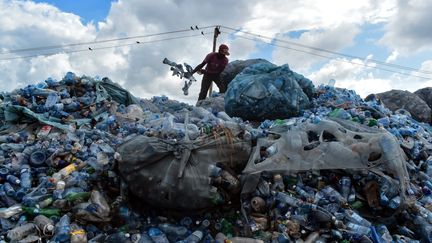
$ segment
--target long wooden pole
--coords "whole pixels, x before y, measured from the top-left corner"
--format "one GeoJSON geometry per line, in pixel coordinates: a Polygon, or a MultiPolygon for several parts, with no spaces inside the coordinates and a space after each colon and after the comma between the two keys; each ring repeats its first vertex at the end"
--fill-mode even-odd
{"type": "MultiPolygon", "coordinates": [[[[216,52],[216,42],[217,38],[220,33],[219,26],[216,26],[214,30],[213,45],[213,47],[212,51],[215,52],[216,52]]],[[[213,82],[212,80],[211,83],[208,93],[208,97],[211,97],[213,82]]]]}

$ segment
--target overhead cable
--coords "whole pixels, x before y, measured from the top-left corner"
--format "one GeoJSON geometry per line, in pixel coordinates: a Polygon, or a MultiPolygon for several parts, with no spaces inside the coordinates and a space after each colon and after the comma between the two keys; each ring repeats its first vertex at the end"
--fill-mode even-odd
{"type": "Polygon", "coordinates": [[[17,59],[21,59],[37,57],[42,56],[49,56],[57,54],[72,53],[84,52],[88,52],[107,49],[122,47],[137,45],[152,43],[171,40],[188,38],[202,36],[203,34],[207,34],[211,32],[206,32],[208,33],[202,33],[191,35],[180,36],[168,38],[154,40],[146,41],[136,41],[132,43],[122,44],[109,46],[99,47],[88,47],[84,49],[71,50],[59,52],[57,52],[59,51],[46,53],[38,54],[23,56],[19,56],[4,58],[0,58],[0,61],[12,60],[17,59]]]}
{"type": "MultiPolygon", "coordinates": [[[[237,29],[225,26],[221,26],[221,28],[225,28],[236,32],[232,33],[232,34],[239,33],[241,33],[272,41],[274,41],[288,44],[302,47],[304,48],[313,50],[332,54],[349,58],[366,60],[374,62],[378,64],[394,68],[417,72],[418,73],[428,74],[432,74],[432,71],[422,70],[421,70],[411,67],[404,66],[396,64],[389,63],[382,61],[379,60],[362,57],[357,56],[343,53],[329,50],[312,46],[302,44],[291,41],[284,40],[261,35],[259,34],[258,34],[240,30],[242,29],[237,29]]],[[[238,36],[240,35],[235,35],[238,36]]]]}
{"type": "MultiPolygon", "coordinates": [[[[313,52],[298,49],[287,46],[280,45],[273,43],[266,42],[262,40],[259,40],[262,42],[266,44],[274,46],[291,50],[308,54],[328,59],[331,59],[339,62],[343,62],[366,67],[371,68],[377,69],[389,72],[400,74],[402,75],[415,77],[425,79],[432,79],[431,77],[427,77],[411,74],[406,73],[389,69],[387,69],[363,63],[358,63],[351,61],[343,59],[336,59],[333,57],[327,56],[313,52]]],[[[245,36],[238,36],[236,37],[241,38],[249,40],[256,41],[256,39],[247,37],[245,36]]],[[[228,34],[232,34],[234,33],[224,32],[226,31],[221,31],[221,33],[228,34]]]]}
{"type": "MultiPolygon", "coordinates": [[[[91,45],[111,42],[128,40],[135,39],[139,39],[158,36],[179,33],[185,32],[189,32],[192,30],[190,29],[181,29],[183,30],[178,30],[158,33],[150,34],[146,35],[132,36],[120,38],[108,39],[102,40],[98,40],[86,42],[74,43],[59,45],[43,46],[35,47],[20,49],[8,50],[1,52],[0,51],[0,55],[2,55],[22,52],[37,51],[56,49],[60,49],[68,47],[72,47],[86,45],[91,45]]],[[[212,26],[199,27],[200,30],[205,29],[216,27],[214,25],[212,26]]]]}

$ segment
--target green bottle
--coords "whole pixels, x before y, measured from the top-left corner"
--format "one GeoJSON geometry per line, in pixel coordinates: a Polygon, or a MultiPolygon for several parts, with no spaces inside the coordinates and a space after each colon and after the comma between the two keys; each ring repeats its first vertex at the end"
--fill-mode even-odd
{"type": "Polygon", "coordinates": [[[233,225],[227,220],[223,218],[222,219],[220,223],[221,227],[221,232],[227,236],[232,236],[234,234],[233,225]]]}
{"type": "Polygon", "coordinates": [[[59,210],[61,209],[53,208],[43,208],[29,207],[25,207],[23,206],[22,208],[24,212],[25,212],[30,215],[43,215],[47,217],[56,216],[60,216],[61,211],[59,210]]]}
{"type": "Polygon", "coordinates": [[[371,126],[376,126],[378,124],[376,119],[371,118],[368,123],[368,126],[373,127],[371,126]]]}
{"type": "Polygon", "coordinates": [[[85,201],[89,199],[91,194],[90,192],[75,192],[68,194],[65,198],[66,200],[71,202],[80,201],[85,201]]]}
{"type": "Polygon", "coordinates": [[[342,109],[338,108],[335,109],[327,115],[330,117],[336,118],[339,117],[340,114],[342,109]]]}

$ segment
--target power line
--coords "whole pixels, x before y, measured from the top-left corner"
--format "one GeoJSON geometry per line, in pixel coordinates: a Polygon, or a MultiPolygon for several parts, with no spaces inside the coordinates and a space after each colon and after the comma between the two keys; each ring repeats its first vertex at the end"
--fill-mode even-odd
{"type": "Polygon", "coordinates": [[[250,35],[261,38],[270,40],[289,44],[302,47],[305,48],[328,53],[345,57],[351,58],[364,59],[386,66],[412,71],[419,73],[428,74],[432,74],[432,71],[422,70],[417,69],[415,68],[404,66],[396,64],[388,63],[378,60],[373,59],[369,59],[362,57],[352,55],[320,48],[306,45],[290,41],[273,38],[249,32],[243,31],[240,29],[235,29],[230,27],[224,26],[220,27],[224,28],[245,34],[250,35]]]}
{"type": "MultiPolygon", "coordinates": [[[[158,33],[145,35],[127,37],[111,39],[101,40],[88,42],[74,43],[60,45],[44,46],[28,48],[21,49],[9,50],[2,52],[0,52],[0,55],[2,55],[21,52],[36,51],[55,49],[59,49],[63,48],[70,47],[85,45],[97,44],[117,41],[121,41],[135,39],[151,37],[171,34],[191,31],[190,27],[189,29],[178,30],[158,33]]],[[[200,27],[196,30],[201,30],[216,27],[214,26],[215,25],[211,26],[200,27]]]]}
{"type": "Polygon", "coordinates": [[[48,56],[63,53],[69,53],[67,54],[73,53],[86,52],[84,51],[90,52],[100,50],[115,48],[122,47],[137,45],[152,43],[171,40],[187,38],[200,36],[205,35],[210,33],[212,32],[208,32],[204,33],[203,31],[203,33],[191,35],[180,36],[174,37],[155,40],[145,41],[137,41],[133,43],[123,44],[110,46],[100,47],[89,47],[85,49],[72,50],[68,51],[58,52],[52,52],[48,53],[31,55],[25,56],[20,56],[5,58],[0,58],[0,61],[12,60],[17,59],[21,59],[37,57],[42,56],[48,56]]]}
{"type": "MultiPolygon", "coordinates": [[[[406,73],[388,69],[378,67],[361,63],[352,62],[352,61],[337,59],[332,58],[334,57],[327,56],[312,52],[304,51],[306,50],[301,50],[287,46],[284,46],[272,43],[270,43],[260,40],[263,42],[267,44],[291,50],[300,52],[321,57],[328,59],[333,59],[336,61],[348,63],[362,66],[381,70],[389,72],[401,74],[402,75],[415,77],[425,79],[432,79],[432,78],[416,75],[412,74],[408,74],[406,73]]],[[[243,36],[237,36],[237,37],[249,40],[256,41],[256,39],[250,38],[243,36]]],[[[234,33],[224,32],[226,31],[221,31],[221,33],[228,34],[232,34],[234,33]]]]}

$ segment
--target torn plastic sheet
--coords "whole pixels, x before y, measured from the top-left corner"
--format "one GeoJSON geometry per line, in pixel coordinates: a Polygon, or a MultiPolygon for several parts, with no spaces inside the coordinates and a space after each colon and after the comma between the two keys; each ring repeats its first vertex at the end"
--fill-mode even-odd
{"type": "MultiPolygon", "coordinates": [[[[64,124],[60,119],[53,117],[47,117],[42,114],[36,113],[25,107],[20,106],[16,105],[8,105],[4,110],[5,121],[9,122],[13,122],[24,123],[25,121],[25,117],[29,119],[28,123],[32,120],[37,120],[42,123],[64,130],[69,130],[69,124],[64,124]]],[[[83,124],[89,123],[92,119],[75,119],[74,122],[79,126],[83,124]]]]}
{"type": "Polygon", "coordinates": [[[317,124],[309,122],[298,123],[294,122],[286,127],[286,131],[280,133],[280,138],[276,140],[271,140],[267,138],[262,138],[258,140],[258,144],[253,150],[247,165],[243,172],[246,174],[256,174],[264,171],[273,172],[291,172],[312,170],[335,169],[368,169],[379,174],[388,173],[399,179],[400,189],[402,195],[404,196],[409,182],[409,177],[406,166],[404,153],[395,137],[385,130],[369,128],[360,125],[354,122],[324,119],[317,124]],[[262,148],[266,148],[267,153],[274,152],[274,154],[268,156],[262,160],[262,148]]]}

